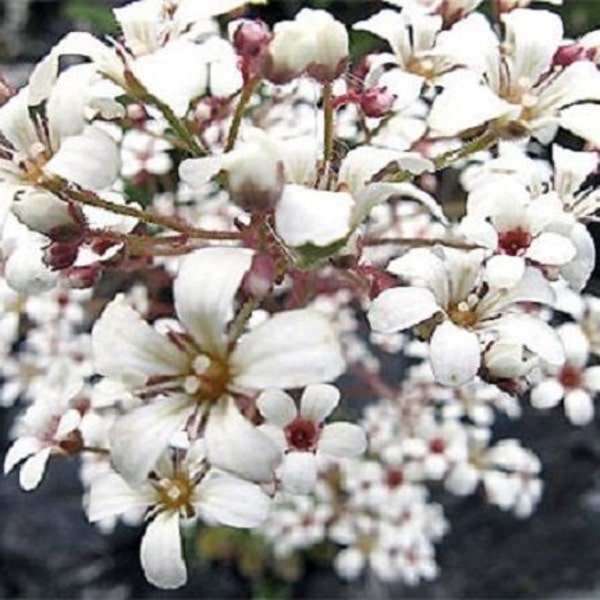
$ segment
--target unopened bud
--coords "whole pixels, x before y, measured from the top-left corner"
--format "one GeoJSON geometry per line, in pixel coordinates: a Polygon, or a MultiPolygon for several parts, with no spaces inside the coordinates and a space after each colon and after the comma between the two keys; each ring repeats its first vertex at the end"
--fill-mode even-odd
{"type": "Polygon", "coordinates": [[[271,33],[267,25],[262,20],[245,20],[238,26],[233,35],[233,44],[237,54],[247,59],[255,59],[268,44],[271,38],[271,33]]]}
{"type": "Polygon", "coordinates": [[[244,276],[242,283],[242,290],[250,297],[258,301],[262,301],[270,292],[272,288],[275,274],[274,262],[271,256],[267,255],[254,255],[252,261],[250,268],[244,276]]]}
{"type": "Polygon", "coordinates": [[[277,84],[287,83],[305,72],[322,83],[331,82],[344,71],[349,52],[348,43],[348,36],[345,26],[324,10],[302,9],[293,21],[282,21],[274,26],[274,34],[267,48],[261,53],[259,69],[262,76],[277,84]]]}
{"type": "Polygon", "coordinates": [[[398,281],[395,277],[376,267],[366,265],[362,265],[357,269],[366,277],[369,284],[369,295],[372,300],[384,291],[398,285],[398,281]]]}
{"type": "Polygon", "coordinates": [[[228,188],[232,199],[238,206],[251,213],[265,213],[273,209],[283,190],[285,179],[283,163],[276,154],[274,149],[267,139],[256,139],[242,144],[224,157],[224,163],[228,176],[228,188]]]}
{"type": "Polygon", "coordinates": [[[360,105],[365,116],[370,117],[377,118],[386,116],[393,108],[396,98],[396,96],[388,91],[386,87],[376,87],[365,90],[361,96],[360,105]]]}
{"type": "Polygon", "coordinates": [[[102,270],[102,266],[100,262],[82,267],[72,267],[66,271],[66,275],[70,288],[81,289],[86,289],[94,286],[101,276],[102,270]]]}
{"type": "Polygon", "coordinates": [[[595,49],[591,48],[586,48],[575,42],[573,43],[561,46],[556,51],[552,60],[552,65],[560,67],[566,67],[576,62],[584,60],[593,60],[595,56],[595,49]]]}
{"type": "Polygon", "coordinates": [[[15,195],[11,210],[18,220],[33,231],[44,234],[55,241],[63,242],[70,241],[81,236],[85,221],[80,207],[61,200],[49,192],[35,190],[19,192],[15,195]]]}
{"type": "Polygon", "coordinates": [[[44,249],[43,261],[50,269],[57,270],[62,270],[73,265],[77,258],[79,250],[79,243],[74,243],[52,242],[44,249]]]}

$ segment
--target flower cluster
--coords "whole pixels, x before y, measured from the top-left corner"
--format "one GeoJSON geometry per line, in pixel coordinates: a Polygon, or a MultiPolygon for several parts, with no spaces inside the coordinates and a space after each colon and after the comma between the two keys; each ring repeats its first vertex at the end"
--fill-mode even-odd
{"type": "Polygon", "coordinates": [[[438,574],[434,545],[449,528],[441,504],[431,499],[432,485],[458,496],[472,495],[525,519],[542,496],[541,461],[516,438],[498,439],[493,428],[497,415],[518,419],[524,402],[546,411],[562,403],[569,422],[582,427],[593,420],[595,395],[600,389],[600,311],[596,299],[582,294],[595,266],[595,247],[585,224],[597,218],[600,196],[596,188],[600,142],[599,32],[567,40],[559,15],[521,0],[494,0],[492,20],[477,11],[480,0],[395,0],[351,29],[377,36],[382,49],[351,61],[348,27],[325,11],[303,8],[293,19],[270,25],[251,17],[259,0],[138,0],[114,11],[122,35],[105,41],[86,33],[70,33],[35,67],[26,88],[10,91],[0,110],[0,297],[1,405],[23,405],[4,464],[5,474],[17,469],[23,490],[38,487],[50,458],[79,456],[86,515],[107,530],[119,520],[147,523],[139,554],[146,578],[157,587],[176,588],[187,582],[180,528],[222,525],[254,529],[279,560],[326,542],[338,549],[333,564],[340,577],[355,578],[367,567],[383,580],[415,584],[438,574]],[[460,181],[465,202],[459,219],[443,192],[449,171],[460,181]],[[83,64],[62,68],[67,54],[84,59],[83,64]],[[566,148],[565,130],[579,142],[566,148]]]}

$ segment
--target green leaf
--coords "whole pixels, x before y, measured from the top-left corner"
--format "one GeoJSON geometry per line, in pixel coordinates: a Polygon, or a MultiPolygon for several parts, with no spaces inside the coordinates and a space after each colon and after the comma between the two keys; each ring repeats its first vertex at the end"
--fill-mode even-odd
{"type": "Polygon", "coordinates": [[[293,248],[298,260],[298,267],[302,269],[307,269],[314,265],[320,261],[326,259],[335,255],[343,248],[347,241],[347,236],[326,246],[319,246],[309,243],[305,244],[302,246],[293,248]]]}

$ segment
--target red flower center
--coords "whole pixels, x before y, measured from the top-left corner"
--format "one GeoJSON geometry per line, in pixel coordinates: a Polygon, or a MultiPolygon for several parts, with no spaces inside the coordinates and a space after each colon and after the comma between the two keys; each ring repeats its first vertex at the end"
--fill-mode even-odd
{"type": "Polygon", "coordinates": [[[287,425],[284,430],[286,440],[290,449],[298,451],[312,451],[316,450],[319,433],[317,425],[312,421],[298,417],[287,425]]]}
{"type": "Polygon", "coordinates": [[[558,378],[563,387],[569,389],[574,389],[580,387],[582,382],[582,377],[581,370],[577,368],[572,365],[566,364],[562,369],[560,373],[558,378]]]}
{"type": "Polygon", "coordinates": [[[524,250],[528,248],[531,243],[532,237],[530,233],[519,227],[515,229],[499,233],[498,240],[499,249],[503,254],[507,254],[513,256],[520,255],[524,250]]]}

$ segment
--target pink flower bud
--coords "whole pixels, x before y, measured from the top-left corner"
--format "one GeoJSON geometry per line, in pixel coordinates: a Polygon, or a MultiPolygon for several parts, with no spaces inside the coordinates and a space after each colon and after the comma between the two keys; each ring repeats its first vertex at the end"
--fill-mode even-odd
{"type": "Polygon", "coordinates": [[[242,283],[242,290],[250,297],[259,301],[263,300],[271,291],[275,274],[274,262],[271,256],[267,255],[254,255],[250,268],[244,276],[242,283]]]}
{"type": "Polygon", "coordinates": [[[102,267],[101,263],[96,263],[82,267],[73,267],[67,270],[66,275],[69,282],[69,287],[77,289],[84,289],[92,287],[98,280],[102,272],[102,267]]]}
{"type": "Polygon", "coordinates": [[[245,20],[238,26],[233,35],[233,44],[237,54],[245,58],[250,59],[256,58],[267,45],[272,37],[268,27],[262,20],[245,20]]]}
{"type": "Polygon", "coordinates": [[[584,60],[592,60],[595,55],[595,50],[592,48],[586,48],[575,42],[573,43],[564,45],[559,47],[556,51],[553,58],[552,65],[560,67],[566,67],[576,62],[584,60]]]}
{"type": "Polygon", "coordinates": [[[387,115],[392,109],[396,100],[396,96],[388,91],[386,87],[376,87],[365,90],[362,94],[360,101],[361,108],[365,116],[377,118],[387,115]]]}
{"type": "Polygon", "coordinates": [[[59,242],[52,242],[44,249],[43,261],[48,267],[54,270],[62,270],[73,265],[77,258],[79,250],[79,243],[59,242]]]}

